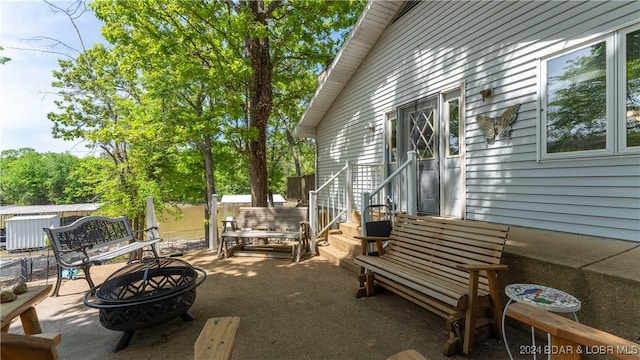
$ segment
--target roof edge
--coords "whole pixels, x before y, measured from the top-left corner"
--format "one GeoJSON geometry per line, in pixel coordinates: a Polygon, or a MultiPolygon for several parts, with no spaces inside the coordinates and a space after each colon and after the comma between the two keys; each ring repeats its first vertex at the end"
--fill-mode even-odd
{"type": "Polygon", "coordinates": [[[298,137],[315,137],[315,129],[317,125],[326,113],[330,106],[318,105],[321,100],[326,104],[328,101],[331,105],[337,97],[337,94],[329,94],[322,90],[330,83],[336,86],[341,91],[373,47],[384,30],[389,25],[404,2],[400,1],[369,0],[365,8],[334,60],[325,71],[325,74],[318,85],[312,98],[302,115],[294,131],[294,135],[298,137]],[[344,61],[345,53],[350,53],[350,45],[355,41],[354,39],[363,25],[370,21],[374,21],[373,16],[369,16],[373,11],[377,11],[386,15],[383,27],[377,26],[373,32],[370,28],[366,33],[368,46],[367,52],[360,56],[356,57],[356,63],[350,64],[353,70],[346,71],[339,71],[342,76],[338,81],[334,78],[333,73],[346,67],[344,61]],[[346,72],[348,76],[343,76],[346,72]]]}

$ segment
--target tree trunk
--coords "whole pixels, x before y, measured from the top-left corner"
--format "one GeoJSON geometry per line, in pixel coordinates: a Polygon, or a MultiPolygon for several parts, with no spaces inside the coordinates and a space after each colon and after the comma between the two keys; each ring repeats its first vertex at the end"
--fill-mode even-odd
{"type": "MultiPolygon", "coordinates": [[[[249,141],[250,175],[251,182],[252,206],[267,207],[268,177],[266,155],[266,133],[267,123],[273,106],[272,89],[272,66],[270,58],[269,38],[263,38],[247,38],[245,43],[251,61],[252,73],[249,89],[250,89],[249,104],[250,127],[257,129],[257,136],[249,141]]],[[[263,1],[252,1],[247,3],[251,9],[255,22],[260,22],[264,27],[268,26],[263,1]]]]}
{"type": "MultiPolygon", "coordinates": [[[[206,182],[204,208],[204,216],[205,220],[211,219],[210,218],[211,211],[215,211],[217,209],[211,209],[211,200],[212,196],[215,192],[214,161],[212,151],[211,137],[206,135],[205,135],[202,143],[200,143],[198,147],[203,155],[204,161],[206,182]]],[[[205,224],[205,243],[209,243],[209,235],[208,226],[205,224]]]]}
{"type": "Polygon", "coordinates": [[[297,150],[294,138],[289,128],[289,124],[287,122],[285,130],[287,141],[289,146],[293,162],[294,162],[296,176],[301,178],[301,171],[299,159],[297,150]]]}

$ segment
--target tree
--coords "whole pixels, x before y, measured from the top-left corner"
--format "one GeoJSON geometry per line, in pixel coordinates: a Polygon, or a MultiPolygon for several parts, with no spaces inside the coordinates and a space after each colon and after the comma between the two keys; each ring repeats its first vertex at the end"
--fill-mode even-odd
{"type": "Polygon", "coordinates": [[[0,159],[0,202],[7,204],[24,205],[63,204],[87,201],[95,195],[93,193],[82,196],[78,192],[82,185],[74,175],[75,171],[80,167],[81,159],[69,154],[45,153],[41,154],[30,148],[24,148],[17,150],[3,150],[0,159]]]}
{"type": "MultiPolygon", "coordinates": [[[[549,153],[601,149],[607,148],[607,97],[608,87],[607,62],[610,60],[605,42],[601,42],[575,51],[549,61],[548,81],[547,140],[549,153]]],[[[626,44],[624,56],[626,73],[625,93],[627,146],[640,146],[640,127],[636,118],[640,112],[640,30],[626,34],[626,44]]]]}
{"type": "MultiPolygon", "coordinates": [[[[12,59],[10,59],[10,58],[2,56],[0,56],[0,64],[4,64],[12,59]]],[[[1,46],[0,47],[0,51],[5,49],[1,46]]]]}
{"type": "MultiPolygon", "coordinates": [[[[130,63],[139,66],[143,61],[158,67],[137,67],[141,71],[156,69],[170,75],[170,79],[179,81],[165,82],[166,86],[175,88],[158,94],[176,94],[175,85],[183,92],[181,100],[192,99],[188,104],[198,114],[184,118],[174,117],[174,126],[179,127],[181,119],[194,128],[204,127],[202,153],[211,151],[207,142],[215,138],[219,142],[233,144],[239,153],[246,155],[248,159],[253,206],[267,206],[267,133],[270,121],[280,121],[272,112],[275,97],[295,93],[286,91],[278,92],[275,84],[299,83],[305,96],[279,99],[276,103],[292,102],[297,107],[310,97],[315,87],[315,73],[336,51],[342,40],[338,34],[351,26],[364,3],[312,1],[300,2],[266,1],[224,1],[202,2],[168,0],[160,1],[98,0],[92,4],[98,17],[105,21],[105,36],[130,63]]],[[[193,140],[195,133],[188,131],[193,140]]]]}
{"type": "MultiPolygon", "coordinates": [[[[74,60],[59,60],[60,69],[54,71],[54,79],[53,86],[59,89],[58,93],[61,99],[54,102],[61,112],[47,114],[49,119],[54,123],[53,131],[54,137],[70,140],[83,138],[90,146],[100,148],[104,158],[111,160],[109,167],[105,162],[101,162],[102,167],[88,171],[84,181],[93,183],[104,204],[101,209],[111,215],[125,214],[130,217],[136,228],[142,228],[144,223],[145,206],[146,196],[157,195],[157,188],[144,169],[130,151],[135,142],[144,143],[147,136],[152,136],[141,122],[137,112],[142,96],[139,84],[134,80],[125,78],[119,69],[120,65],[118,59],[103,44],[95,44],[94,47],[83,52],[74,60]]],[[[148,153],[138,157],[144,157],[144,161],[154,160],[148,153]]]]}
{"type": "Polygon", "coordinates": [[[45,170],[44,163],[41,155],[29,148],[18,150],[17,156],[13,156],[9,159],[5,159],[5,154],[3,151],[2,164],[2,184],[1,189],[3,202],[20,205],[43,204],[47,204],[47,190],[44,181],[47,175],[45,170]]]}

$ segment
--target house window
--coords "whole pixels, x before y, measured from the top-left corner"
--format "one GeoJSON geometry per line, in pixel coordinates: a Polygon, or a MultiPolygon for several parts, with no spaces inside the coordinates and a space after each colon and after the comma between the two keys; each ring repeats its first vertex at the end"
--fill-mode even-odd
{"type": "Polygon", "coordinates": [[[638,151],[640,144],[640,66],[640,30],[636,29],[615,32],[596,41],[571,50],[562,54],[544,59],[541,61],[542,80],[541,98],[542,102],[541,117],[542,141],[541,152],[544,158],[559,158],[615,154],[629,150],[638,151]]]}
{"type": "Polygon", "coordinates": [[[448,135],[447,142],[447,157],[453,157],[460,156],[460,99],[456,92],[456,96],[452,98],[445,97],[445,117],[448,135]]]}
{"type": "Polygon", "coordinates": [[[640,146],[640,29],[625,34],[623,41],[623,45],[626,51],[623,66],[626,81],[622,90],[625,110],[624,115],[626,122],[626,128],[625,135],[626,139],[625,148],[636,147],[640,146]]]}
{"type": "Polygon", "coordinates": [[[397,153],[397,117],[396,112],[391,112],[386,114],[387,122],[387,149],[388,153],[387,155],[389,163],[396,163],[398,154],[397,153]]]}

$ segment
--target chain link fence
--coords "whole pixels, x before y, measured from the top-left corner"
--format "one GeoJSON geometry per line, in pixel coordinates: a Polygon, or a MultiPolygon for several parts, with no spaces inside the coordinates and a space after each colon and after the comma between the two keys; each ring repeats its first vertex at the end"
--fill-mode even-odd
{"type": "MultiPolygon", "coordinates": [[[[0,257],[0,284],[3,288],[11,286],[22,281],[27,282],[48,279],[53,277],[54,282],[57,271],[55,258],[52,250],[48,249],[33,251],[21,253],[3,253],[0,257]]],[[[166,256],[173,255],[182,252],[199,249],[207,248],[208,246],[204,239],[198,239],[194,240],[182,240],[162,241],[160,244],[160,256],[166,256]]]]}

